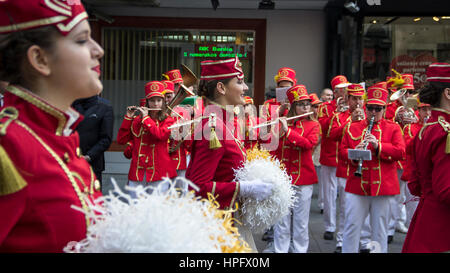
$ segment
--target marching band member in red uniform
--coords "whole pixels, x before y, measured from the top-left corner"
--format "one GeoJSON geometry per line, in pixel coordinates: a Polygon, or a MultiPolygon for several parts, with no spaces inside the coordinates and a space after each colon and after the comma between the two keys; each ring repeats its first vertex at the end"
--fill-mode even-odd
{"type": "MultiPolygon", "coordinates": [[[[397,173],[400,185],[400,194],[395,196],[395,198],[391,200],[391,215],[389,220],[388,241],[390,244],[393,240],[394,234],[396,230],[402,233],[407,233],[406,221],[407,216],[405,204],[406,198],[406,182],[401,179],[406,162],[403,160],[397,162],[397,173]]],[[[406,106],[407,99],[413,95],[415,91],[413,81],[413,74],[401,74],[401,79],[404,83],[397,88],[407,90],[404,95],[389,105],[388,106],[386,111],[385,118],[389,119],[399,124],[401,128],[410,123],[415,123],[417,120],[413,110],[407,110],[410,112],[407,114],[405,106],[406,106]]]]}
{"type": "MultiPolygon", "coordinates": [[[[282,103],[277,101],[275,97],[264,102],[261,117],[267,120],[274,119],[281,116],[286,116],[289,110],[289,103],[287,102],[282,103]]],[[[278,71],[274,78],[277,88],[290,87],[294,86],[297,82],[296,76],[296,72],[294,69],[287,67],[281,67],[278,71]]],[[[274,253],[273,236],[273,226],[263,235],[263,240],[267,241],[267,248],[262,252],[269,253],[274,253]]],[[[276,148],[268,147],[269,151],[272,156],[276,157],[276,148]]]]}
{"type": "Polygon", "coordinates": [[[339,143],[327,136],[327,133],[330,128],[330,123],[332,118],[335,113],[344,111],[342,105],[345,104],[346,98],[346,89],[350,84],[345,76],[339,75],[332,79],[331,85],[335,95],[333,100],[322,104],[319,110],[319,121],[323,135],[321,142],[320,162],[321,166],[320,172],[320,177],[323,181],[324,195],[324,221],[325,227],[324,240],[332,240],[336,229],[336,194],[337,186],[336,169],[338,161],[338,149],[339,143]]]}
{"type": "Polygon", "coordinates": [[[346,127],[340,149],[340,156],[344,159],[348,158],[348,149],[365,149],[367,144],[367,150],[371,151],[372,160],[363,162],[361,176],[355,176],[359,161],[349,160],[348,178],[346,183],[345,218],[342,252],[347,253],[358,252],[361,230],[365,219],[369,215],[372,240],[379,243],[382,253],[387,253],[387,232],[390,209],[389,205],[390,199],[399,193],[399,184],[396,169],[396,161],[401,160],[405,157],[405,146],[401,129],[398,124],[383,119],[387,99],[388,91],[380,86],[373,86],[367,89],[366,116],[365,121],[355,122],[346,127]],[[372,117],[373,125],[371,132],[367,131],[372,117]]]}
{"type": "MultiPolygon", "coordinates": [[[[185,177],[185,173],[187,168],[187,164],[186,157],[187,156],[186,141],[176,140],[171,137],[169,139],[169,154],[175,167],[177,171],[177,176],[185,177]]],[[[165,88],[163,92],[166,100],[166,106],[170,103],[174,96],[174,84],[172,81],[164,80],[161,82],[164,84],[165,88]]],[[[187,117],[184,117],[184,111],[180,111],[179,107],[174,107],[172,114],[172,118],[177,122],[182,122],[185,120],[189,120],[191,116],[187,117]],[[183,117],[183,119],[180,118],[183,117]]],[[[181,184],[176,186],[182,186],[181,184]]]]}
{"type": "Polygon", "coordinates": [[[85,238],[90,219],[70,206],[76,206],[89,211],[85,197],[91,201],[101,195],[100,185],[90,165],[82,156],[79,145],[79,136],[75,129],[83,117],[69,106],[77,99],[91,97],[101,92],[103,87],[100,78],[99,61],[105,52],[91,37],[88,16],[82,4],[66,5],[56,8],[47,1],[36,1],[25,0],[0,2],[0,79],[11,83],[6,89],[3,107],[0,112],[0,252],[62,252],[64,247],[71,241],[79,241],[85,238]]]}
{"type": "MultiPolygon", "coordinates": [[[[358,122],[364,119],[363,105],[364,103],[363,97],[365,92],[364,88],[359,84],[352,84],[347,87],[348,103],[349,109],[343,112],[335,113],[330,122],[329,129],[326,133],[329,138],[339,143],[341,142],[345,128],[353,122],[358,122]]],[[[336,253],[342,252],[342,246],[343,234],[345,219],[345,187],[348,176],[348,160],[339,156],[336,170],[337,184],[337,189],[335,193],[339,192],[339,196],[338,201],[340,209],[339,210],[339,224],[336,230],[336,253]]],[[[333,198],[336,199],[337,195],[333,198]]]]}
{"type": "MultiPolygon", "coordinates": [[[[233,107],[245,104],[244,95],[248,88],[244,81],[244,74],[242,70],[240,61],[236,58],[221,60],[209,60],[201,62],[201,74],[198,94],[204,97],[204,115],[208,116],[211,111],[216,113],[215,125],[206,118],[195,128],[194,139],[192,144],[191,159],[185,176],[199,187],[198,195],[205,198],[211,193],[216,199],[221,209],[235,208],[239,196],[250,196],[263,200],[270,195],[272,185],[258,180],[254,181],[234,181],[234,172],[245,160],[246,152],[238,124],[233,111],[233,107]],[[215,133],[218,138],[213,138],[215,133]]],[[[240,233],[247,243],[256,251],[252,235],[240,233]]]]}
{"type": "Polygon", "coordinates": [[[131,129],[133,152],[128,177],[129,181],[128,186],[135,187],[139,185],[145,186],[149,185],[156,186],[160,183],[164,177],[172,178],[176,177],[176,170],[168,153],[168,141],[170,134],[168,127],[174,123],[174,119],[163,112],[165,103],[163,94],[164,86],[160,81],[150,81],[145,86],[145,90],[147,102],[147,107],[141,107],[137,109],[141,114],[134,118],[130,117],[128,111],[119,130],[117,140],[119,144],[126,144],[129,140],[129,132],[131,129]]]}
{"type": "MultiPolygon", "coordinates": [[[[280,220],[274,227],[274,248],[276,253],[287,253],[292,239],[294,253],[306,253],[309,245],[308,223],[313,186],[318,181],[317,176],[312,160],[312,152],[314,147],[318,144],[320,132],[320,126],[318,122],[312,120],[310,116],[305,116],[288,123],[285,116],[281,118],[280,143],[277,150],[277,157],[285,166],[286,171],[292,178],[292,186],[295,190],[297,199],[291,212],[280,220]],[[292,233],[291,230],[291,221],[292,223],[292,233]]],[[[295,85],[286,92],[291,106],[287,117],[292,117],[310,112],[311,100],[304,85],[295,85]]]]}
{"type": "MultiPolygon", "coordinates": [[[[427,121],[431,115],[431,105],[424,103],[419,103],[418,107],[419,117],[419,122],[415,123],[408,124],[403,128],[403,132],[406,148],[406,158],[404,166],[404,170],[401,179],[402,180],[407,182],[411,180],[412,174],[413,173],[411,165],[412,141],[422,128],[427,121]]],[[[411,220],[418,203],[419,198],[412,195],[406,186],[405,193],[406,220],[405,224],[408,228],[411,220]]]]}
{"type": "MultiPolygon", "coordinates": [[[[267,120],[271,119],[274,115],[274,111],[278,111],[278,116],[285,116],[289,109],[288,110],[289,103],[287,102],[282,103],[277,101],[275,97],[264,102],[263,115],[267,120]]],[[[287,67],[281,67],[278,72],[274,79],[277,85],[277,88],[286,87],[291,87],[296,84],[297,80],[296,77],[296,73],[294,69],[287,67]]]]}
{"type": "Polygon", "coordinates": [[[421,198],[415,212],[404,243],[402,252],[410,253],[415,252],[425,253],[448,252],[450,248],[450,234],[448,230],[450,223],[450,181],[449,177],[450,161],[450,63],[432,63],[427,70],[427,84],[419,91],[419,101],[432,105],[431,117],[412,141],[412,167],[415,171],[408,184],[411,193],[421,198]]]}

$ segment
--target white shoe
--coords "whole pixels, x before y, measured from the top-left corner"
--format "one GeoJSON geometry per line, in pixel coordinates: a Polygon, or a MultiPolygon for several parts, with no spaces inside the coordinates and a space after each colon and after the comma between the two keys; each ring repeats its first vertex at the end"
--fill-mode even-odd
{"type": "Polygon", "coordinates": [[[405,233],[405,235],[408,231],[408,228],[402,223],[401,222],[397,224],[396,231],[400,232],[401,233],[405,233]]]}

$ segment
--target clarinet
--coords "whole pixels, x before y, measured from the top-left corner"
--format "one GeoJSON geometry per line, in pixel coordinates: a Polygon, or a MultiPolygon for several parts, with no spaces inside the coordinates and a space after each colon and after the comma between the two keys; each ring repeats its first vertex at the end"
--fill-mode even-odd
{"type": "MultiPolygon", "coordinates": [[[[363,161],[361,158],[358,163],[358,165],[357,169],[354,174],[356,176],[361,177],[362,175],[362,169],[363,161]]],[[[370,132],[371,133],[373,126],[374,120],[374,116],[372,116],[369,122],[369,124],[366,133],[364,137],[364,141],[370,132]]],[[[367,150],[368,144],[370,143],[366,142],[364,146],[364,150],[367,150]]]]}

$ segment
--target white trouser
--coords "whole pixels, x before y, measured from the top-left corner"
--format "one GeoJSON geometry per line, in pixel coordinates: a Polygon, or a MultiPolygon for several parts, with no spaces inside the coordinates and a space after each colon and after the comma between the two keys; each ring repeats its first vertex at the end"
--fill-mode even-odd
{"type": "Polygon", "coordinates": [[[322,165],[320,171],[320,176],[323,183],[323,189],[324,217],[325,231],[330,232],[335,232],[336,228],[336,206],[337,190],[337,186],[336,167],[333,167],[322,165]]]}
{"type": "Polygon", "coordinates": [[[288,253],[291,239],[292,237],[293,249],[293,253],[306,253],[309,245],[309,234],[308,229],[311,200],[313,189],[313,185],[306,185],[302,186],[293,186],[294,188],[297,199],[291,211],[291,213],[285,216],[274,226],[274,247],[275,253],[288,253]],[[291,214],[292,212],[292,222],[291,219],[291,214]],[[291,230],[291,224],[292,226],[292,233],[291,230]]]}
{"type": "Polygon", "coordinates": [[[361,249],[368,249],[370,248],[369,244],[371,241],[371,236],[370,219],[370,215],[368,215],[365,220],[362,227],[361,234],[360,243],[361,249]]]}
{"type": "Polygon", "coordinates": [[[350,193],[346,193],[346,206],[345,225],[342,249],[342,253],[358,253],[359,244],[360,240],[362,227],[367,216],[370,215],[370,226],[372,235],[371,239],[379,244],[381,253],[387,253],[388,249],[387,242],[387,235],[389,212],[390,214],[389,201],[395,197],[391,195],[381,196],[363,196],[350,193]]]}
{"type": "Polygon", "coordinates": [[[419,202],[420,198],[411,194],[408,187],[406,186],[405,192],[406,202],[405,200],[406,216],[406,221],[405,225],[409,228],[410,223],[419,202]]]}
{"type": "MultiPolygon", "coordinates": [[[[173,179],[176,180],[175,187],[181,189],[183,193],[189,192],[188,191],[188,184],[181,180],[181,179],[173,179]]],[[[177,170],[177,178],[179,177],[181,178],[185,178],[185,176],[186,170],[177,170]]]]}
{"type": "MultiPolygon", "coordinates": [[[[164,182],[163,180],[150,182],[145,182],[145,174],[143,180],[144,181],[133,181],[129,180],[128,182],[128,186],[132,188],[139,187],[137,186],[142,186],[146,188],[146,192],[150,194],[153,192],[154,188],[159,187],[160,191],[164,192],[168,190],[170,185],[169,183],[161,183],[164,182]]],[[[129,195],[133,198],[137,198],[135,191],[129,191],[129,195]]]]}
{"type": "Polygon", "coordinates": [[[318,178],[318,185],[317,183],[318,189],[318,198],[317,202],[318,208],[322,210],[324,208],[323,199],[323,182],[321,178],[320,173],[321,165],[317,165],[319,166],[315,166],[315,168],[318,178]]]}
{"type": "Polygon", "coordinates": [[[388,235],[393,236],[396,228],[399,223],[406,224],[406,208],[404,202],[405,204],[406,198],[405,194],[406,186],[406,182],[400,179],[403,173],[403,170],[397,170],[398,177],[400,188],[400,194],[396,195],[395,194],[395,198],[391,199],[391,203],[390,206],[391,210],[391,214],[389,220],[389,224],[388,235]]]}
{"type": "Polygon", "coordinates": [[[346,180],[347,179],[343,178],[337,177],[338,192],[339,212],[338,218],[339,222],[337,226],[336,235],[337,247],[342,247],[343,236],[343,232],[345,223],[345,196],[347,193],[345,192],[346,180]]]}

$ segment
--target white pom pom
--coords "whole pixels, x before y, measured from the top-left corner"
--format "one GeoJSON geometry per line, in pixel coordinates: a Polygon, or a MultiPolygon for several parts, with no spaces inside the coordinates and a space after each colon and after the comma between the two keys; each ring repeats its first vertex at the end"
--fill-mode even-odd
{"type": "Polygon", "coordinates": [[[257,201],[252,198],[242,198],[240,211],[241,219],[238,219],[253,232],[257,234],[262,233],[276,223],[283,217],[289,213],[289,209],[293,207],[295,200],[295,193],[291,186],[291,177],[281,166],[279,160],[272,158],[257,157],[257,158],[245,162],[241,168],[235,170],[235,177],[236,181],[251,181],[258,178],[264,182],[273,184],[272,194],[266,199],[262,201],[257,201]]]}
{"type": "MultiPolygon", "coordinates": [[[[207,200],[200,200],[191,192],[180,193],[174,186],[176,182],[166,178],[164,183],[170,183],[170,189],[166,192],[161,191],[159,186],[155,188],[152,194],[148,194],[143,186],[128,189],[135,192],[138,198],[134,199],[119,189],[113,178],[114,191],[109,195],[100,197],[94,203],[88,202],[90,211],[86,212],[92,223],[88,228],[87,237],[80,242],[71,242],[65,247],[64,252],[102,253],[123,252],[181,253],[204,252],[208,253],[226,250],[246,250],[240,246],[242,242],[238,240],[238,234],[230,232],[224,223],[223,217],[217,217],[218,210],[211,207],[211,202],[207,200]]],[[[177,178],[182,180],[194,188],[197,187],[184,178],[177,178]]],[[[79,207],[73,207],[81,211],[79,207]]]]}

